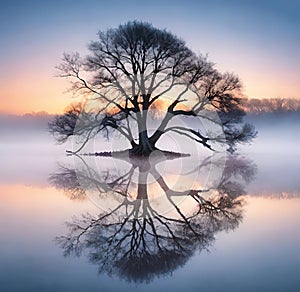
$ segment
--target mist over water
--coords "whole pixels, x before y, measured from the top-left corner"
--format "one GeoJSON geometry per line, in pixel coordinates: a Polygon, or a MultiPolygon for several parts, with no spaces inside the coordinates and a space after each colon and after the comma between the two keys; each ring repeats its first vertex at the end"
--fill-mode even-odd
{"type": "Polygon", "coordinates": [[[300,153],[299,149],[300,141],[300,112],[294,112],[290,113],[283,113],[279,114],[273,113],[268,113],[261,115],[253,115],[247,116],[247,121],[255,125],[255,126],[258,131],[258,135],[254,142],[252,147],[248,150],[249,152],[260,153],[280,154],[285,155],[289,154],[290,155],[294,154],[296,155],[300,153]]]}
{"type": "Polygon", "coordinates": [[[249,187],[256,193],[268,193],[272,194],[289,193],[300,193],[300,162],[300,115],[298,112],[292,113],[279,114],[271,113],[260,116],[248,116],[247,119],[249,122],[254,124],[258,132],[258,136],[250,146],[244,146],[240,148],[240,152],[250,157],[257,164],[258,172],[256,180],[251,183],[249,187]]]}
{"type": "MultiPolygon", "coordinates": [[[[256,192],[269,190],[275,192],[300,191],[299,175],[300,171],[300,131],[300,113],[281,114],[277,115],[273,113],[261,115],[248,115],[246,121],[254,125],[259,133],[250,145],[240,145],[237,152],[254,161],[257,166],[258,174],[255,180],[250,185],[251,189],[256,192]]],[[[6,117],[0,116],[0,154],[2,163],[0,180],[4,183],[11,182],[21,182],[28,184],[23,178],[28,178],[34,185],[34,180],[44,174],[44,183],[47,184],[47,175],[54,170],[58,162],[73,163],[73,157],[66,157],[66,150],[76,148],[71,141],[62,145],[57,144],[54,139],[47,131],[47,125],[52,117],[6,117]]],[[[199,155],[204,157],[211,154],[209,150],[196,147],[181,135],[167,136],[160,143],[159,148],[181,151],[185,153],[194,153],[198,151],[199,155]],[[181,146],[180,150],[176,143],[181,146]]],[[[109,142],[101,136],[85,149],[83,153],[120,150],[130,146],[117,135],[109,142]]]]}
{"type": "MultiPolygon", "coordinates": [[[[87,212],[96,216],[103,211],[87,198],[74,200],[66,189],[56,188],[49,180],[50,175],[58,172],[61,165],[74,169],[74,157],[66,156],[65,149],[72,149],[72,144],[57,145],[47,131],[48,118],[26,121],[0,118],[0,155],[1,159],[0,176],[0,228],[1,232],[0,249],[0,283],[4,291],[87,291],[95,290],[110,291],[158,291],[158,289],[168,289],[174,291],[197,291],[201,288],[205,291],[220,291],[225,287],[230,291],[296,291],[300,286],[299,274],[300,266],[300,236],[298,231],[300,226],[300,130],[300,118],[298,114],[278,115],[273,114],[264,116],[248,116],[248,121],[254,124],[258,131],[258,136],[251,145],[243,145],[238,149],[239,156],[249,160],[256,170],[255,178],[245,186],[246,198],[241,222],[235,228],[216,232],[207,249],[194,253],[169,273],[155,276],[151,281],[140,283],[129,282],[116,276],[111,277],[104,273],[98,273],[99,266],[88,262],[88,249],[79,257],[63,257],[63,251],[54,241],[55,237],[69,233],[64,221],[70,221],[73,216],[79,217],[87,212]]],[[[175,159],[166,165],[175,173],[179,163],[175,159]]],[[[103,151],[113,143],[105,141],[96,148],[103,151]]],[[[107,168],[111,167],[109,157],[102,164],[107,163],[107,168]]],[[[172,139],[165,138],[165,144],[172,143],[172,139]]],[[[210,155],[205,149],[203,157],[210,155]]],[[[187,152],[191,145],[185,145],[187,152]]]]}

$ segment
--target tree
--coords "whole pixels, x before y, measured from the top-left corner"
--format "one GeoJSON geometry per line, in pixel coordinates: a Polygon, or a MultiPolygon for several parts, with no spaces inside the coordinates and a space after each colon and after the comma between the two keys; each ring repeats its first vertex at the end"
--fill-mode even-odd
{"type": "MultiPolygon", "coordinates": [[[[67,224],[69,234],[55,238],[66,256],[72,255],[79,256],[86,250],[90,261],[99,266],[99,272],[104,272],[124,278],[130,281],[149,281],[156,277],[170,273],[179,267],[184,265],[195,252],[207,249],[214,241],[216,233],[224,230],[229,231],[238,227],[242,219],[243,197],[246,193],[244,184],[251,181],[255,175],[256,170],[254,165],[246,159],[232,154],[227,160],[220,180],[209,187],[202,185],[191,187],[185,185],[186,190],[179,190],[169,184],[167,175],[159,173],[158,166],[165,157],[126,158],[129,165],[128,170],[119,174],[115,167],[108,170],[102,164],[102,171],[96,170],[89,164],[89,160],[84,160],[82,156],[77,157],[82,163],[82,168],[74,170],[63,166],[58,173],[51,175],[50,180],[53,185],[64,190],[71,199],[78,199],[78,194],[83,195],[78,190],[79,184],[87,193],[94,192],[105,201],[112,196],[110,192],[117,194],[119,198],[115,206],[95,215],[87,214],[77,217],[67,224]],[[173,207],[174,212],[165,212],[151,197],[151,186],[146,183],[149,176],[155,178],[154,182],[162,191],[167,203],[173,207]],[[189,202],[190,210],[186,209],[184,204],[178,199],[183,197],[189,202]],[[137,174],[137,184],[133,179],[135,170],[137,174]]],[[[211,156],[206,158],[194,165],[192,172],[208,172],[215,165],[223,165],[224,159],[215,159],[211,156]]]]}
{"type": "Polygon", "coordinates": [[[244,112],[239,106],[241,93],[241,83],[238,77],[231,73],[221,73],[216,70],[213,63],[204,56],[195,54],[192,50],[188,48],[184,41],[168,31],[155,28],[149,23],[135,21],[121,25],[117,28],[98,32],[98,41],[92,41],[89,45],[89,54],[82,59],[78,53],[72,54],[64,54],[63,61],[58,67],[60,76],[72,79],[72,90],[84,99],[79,106],[82,110],[77,112],[78,106],[68,110],[63,116],[59,116],[49,124],[50,130],[57,137],[59,142],[63,142],[72,135],[78,135],[83,138],[81,147],[77,150],[81,150],[88,141],[100,132],[105,133],[109,137],[112,131],[116,131],[130,142],[130,153],[137,155],[147,155],[157,149],[157,143],[164,134],[172,132],[185,137],[210,149],[217,143],[228,145],[230,150],[234,150],[235,146],[239,143],[249,142],[257,134],[251,125],[240,126],[244,112]],[[174,117],[199,118],[218,126],[222,129],[222,133],[211,131],[204,131],[200,127],[169,125],[174,117]],[[160,109],[160,122],[155,130],[149,131],[148,120],[151,111],[160,109]]]}

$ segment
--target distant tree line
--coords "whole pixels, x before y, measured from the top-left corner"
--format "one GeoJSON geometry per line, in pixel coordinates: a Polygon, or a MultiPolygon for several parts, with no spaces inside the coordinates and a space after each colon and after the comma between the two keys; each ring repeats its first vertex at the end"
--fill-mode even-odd
{"type": "Polygon", "coordinates": [[[270,98],[262,99],[252,98],[250,99],[246,98],[242,100],[242,107],[246,112],[255,114],[273,112],[278,113],[295,112],[299,112],[300,110],[300,99],[286,98],[270,98]]]}

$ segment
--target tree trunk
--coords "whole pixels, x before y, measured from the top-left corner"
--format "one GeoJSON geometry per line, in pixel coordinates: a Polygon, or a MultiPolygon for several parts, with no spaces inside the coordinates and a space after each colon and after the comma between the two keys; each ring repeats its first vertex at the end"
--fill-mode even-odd
{"type": "Polygon", "coordinates": [[[132,154],[136,155],[147,156],[155,150],[157,150],[156,149],[152,143],[151,144],[147,134],[147,131],[143,131],[139,133],[139,143],[135,146],[132,147],[131,152],[132,154]]]}
{"type": "Polygon", "coordinates": [[[150,142],[148,135],[147,128],[147,111],[143,111],[142,113],[137,114],[138,122],[139,139],[139,143],[135,146],[132,147],[131,152],[132,154],[136,155],[147,156],[155,150],[154,144],[150,142]]]}

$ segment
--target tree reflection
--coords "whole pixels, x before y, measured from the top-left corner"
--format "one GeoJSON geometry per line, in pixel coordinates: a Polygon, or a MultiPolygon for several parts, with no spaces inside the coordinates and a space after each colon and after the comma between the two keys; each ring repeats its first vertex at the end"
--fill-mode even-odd
{"type": "MultiPolygon", "coordinates": [[[[170,273],[184,264],[195,252],[208,248],[212,244],[216,232],[224,230],[232,230],[238,226],[242,219],[243,196],[245,192],[244,185],[255,176],[255,166],[243,157],[231,156],[224,164],[224,170],[216,185],[207,185],[183,190],[179,190],[169,183],[167,178],[162,175],[157,166],[163,161],[162,157],[138,159],[128,159],[129,168],[120,172],[117,168],[113,171],[105,170],[96,172],[87,162],[80,158],[85,168],[78,170],[62,167],[58,173],[51,175],[50,180],[53,185],[64,190],[73,199],[83,199],[90,193],[96,193],[102,199],[108,196],[117,195],[116,203],[98,216],[87,214],[81,216],[68,223],[69,234],[55,239],[64,251],[65,256],[73,255],[80,256],[83,251],[87,252],[89,261],[99,266],[99,272],[105,272],[110,275],[116,275],[131,281],[150,281],[155,277],[170,273]],[[165,199],[158,204],[152,196],[159,188],[162,192],[165,199]],[[153,178],[153,182],[149,184],[149,175],[153,178]],[[160,208],[162,203],[169,208],[160,208]],[[157,184],[157,188],[153,188],[153,184],[157,184]]],[[[189,175],[197,171],[204,172],[212,165],[225,162],[208,157],[195,166],[189,175]]]]}

